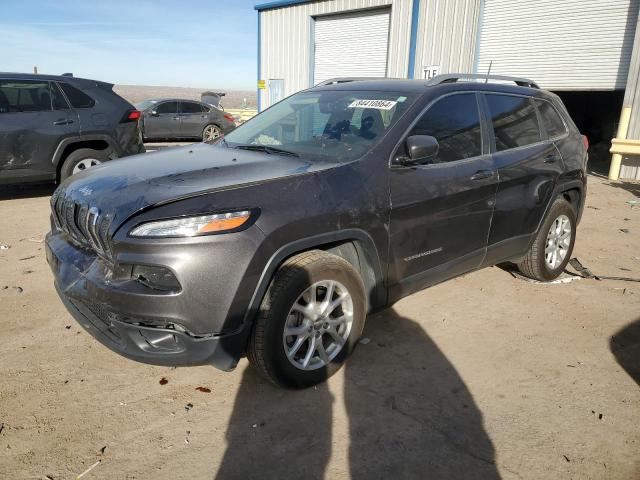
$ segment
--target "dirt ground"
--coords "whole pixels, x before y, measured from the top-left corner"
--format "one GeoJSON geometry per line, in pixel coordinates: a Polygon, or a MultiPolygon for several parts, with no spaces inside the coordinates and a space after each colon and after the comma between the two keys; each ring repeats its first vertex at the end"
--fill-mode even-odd
{"type": "MultiPolygon", "coordinates": [[[[138,364],[115,355],[85,333],[66,312],[55,293],[41,242],[48,227],[48,187],[5,190],[0,205],[0,244],[11,247],[0,252],[0,479],[71,479],[94,466],[82,479],[195,479],[342,478],[497,479],[640,479],[640,282],[583,280],[557,285],[539,285],[520,280],[498,266],[473,273],[413,295],[368,319],[364,334],[370,342],[360,344],[345,368],[327,383],[304,391],[281,391],[262,381],[244,359],[232,374],[207,367],[173,369],[138,364]]],[[[627,201],[640,200],[640,185],[611,183],[592,175],[587,206],[578,234],[574,255],[597,274],[640,277],[640,205],[634,208],[627,201]]]]}

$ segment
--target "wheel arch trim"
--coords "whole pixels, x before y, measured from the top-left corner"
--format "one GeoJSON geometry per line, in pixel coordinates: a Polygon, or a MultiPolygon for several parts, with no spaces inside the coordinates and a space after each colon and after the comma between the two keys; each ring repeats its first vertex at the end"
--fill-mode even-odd
{"type": "Polygon", "coordinates": [[[382,305],[386,303],[387,292],[384,283],[383,272],[377,247],[371,236],[365,231],[358,229],[346,229],[334,232],[329,232],[296,240],[280,247],[269,259],[263,269],[247,309],[243,324],[248,332],[247,326],[252,325],[273,276],[281,264],[288,258],[299,253],[313,249],[328,249],[321,247],[334,246],[340,243],[353,242],[359,258],[363,258],[371,269],[375,279],[375,284],[369,294],[369,299],[374,300],[375,305],[382,305]]]}
{"type": "Polygon", "coordinates": [[[60,142],[57,147],[52,158],[52,164],[57,167],[60,163],[63,153],[68,146],[77,143],[81,143],[89,141],[105,141],[110,148],[119,156],[120,156],[122,152],[120,147],[114,139],[108,135],[100,134],[94,134],[92,135],[87,135],[67,137],[60,142]]]}

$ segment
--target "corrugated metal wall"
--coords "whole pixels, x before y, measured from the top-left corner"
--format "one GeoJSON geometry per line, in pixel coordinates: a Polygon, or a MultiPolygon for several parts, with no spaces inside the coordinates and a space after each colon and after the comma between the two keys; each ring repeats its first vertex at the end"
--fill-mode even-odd
{"type": "MultiPolygon", "coordinates": [[[[631,114],[627,134],[627,139],[640,140],[640,18],[636,25],[635,37],[624,99],[624,106],[631,107],[631,114]]],[[[635,157],[623,156],[620,172],[620,178],[630,180],[640,180],[640,157],[635,157]]]]}
{"type": "MultiPolygon", "coordinates": [[[[416,60],[414,74],[414,78],[423,78],[424,68],[428,66],[439,66],[439,73],[469,72],[473,71],[476,44],[478,19],[480,8],[480,0],[421,0],[416,49],[416,60]]],[[[406,18],[411,18],[408,13],[406,18]]]]}
{"type": "Polygon", "coordinates": [[[625,88],[640,0],[618,0],[614,1],[592,0],[485,0],[481,24],[478,72],[483,73],[487,71],[490,61],[493,60],[492,73],[513,75],[534,78],[542,88],[562,90],[604,90],[625,88]]]}
{"type": "MultiPolygon", "coordinates": [[[[362,9],[368,9],[391,5],[392,0],[326,0],[261,11],[260,15],[261,29],[261,71],[259,75],[261,79],[284,79],[285,96],[309,87],[311,82],[310,75],[310,56],[312,36],[312,18],[318,15],[338,13],[362,9]]],[[[411,9],[411,0],[394,0],[391,14],[389,38],[389,61],[387,72],[389,77],[406,76],[408,56],[408,48],[410,31],[407,14],[411,9]]],[[[263,90],[261,97],[261,108],[265,108],[270,104],[267,91],[263,90]]]]}

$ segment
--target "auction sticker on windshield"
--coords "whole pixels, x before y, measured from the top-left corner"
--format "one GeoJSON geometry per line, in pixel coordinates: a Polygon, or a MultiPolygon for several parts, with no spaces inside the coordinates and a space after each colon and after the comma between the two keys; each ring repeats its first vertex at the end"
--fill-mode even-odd
{"type": "Polygon", "coordinates": [[[397,103],[397,101],[384,100],[378,99],[361,99],[355,100],[347,107],[349,108],[367,108],[383,110],[391,110],[397,103]]]}

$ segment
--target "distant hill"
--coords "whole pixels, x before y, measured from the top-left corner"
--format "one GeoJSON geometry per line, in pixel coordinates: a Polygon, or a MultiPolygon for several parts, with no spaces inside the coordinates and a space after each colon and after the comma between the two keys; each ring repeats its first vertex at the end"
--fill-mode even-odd
{"type": "Polygon", "coordinates": [[[256,91],[230,90],[215,88],[207,88],[207,89],[176,87],[154,86],[122,85],[114,85],[114,91],[126,99],[131,103],[135,103],[152,98],[167,98],[165,97],[199,100],[202,92],[206,91],[225,92],[226,94],[222,99],[222,105],[226,108],[241,108],[243,104],[243,99],[246,98],[247,104],[250,109],[255,109],[257,104],[256,97],[256,91]]]}

